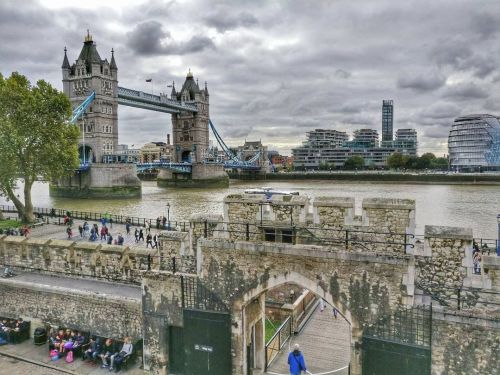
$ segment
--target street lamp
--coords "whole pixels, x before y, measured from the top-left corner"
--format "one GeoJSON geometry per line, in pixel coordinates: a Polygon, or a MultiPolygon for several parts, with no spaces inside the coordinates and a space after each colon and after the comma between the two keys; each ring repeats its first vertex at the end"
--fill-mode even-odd
{"type": "Polygon", "coordinates": [[[170,204],[168,201],[166,206],[167,208],[167,224],[169,229],[170,227],[170,222],[169,218],[170,208],[170,204]]]}

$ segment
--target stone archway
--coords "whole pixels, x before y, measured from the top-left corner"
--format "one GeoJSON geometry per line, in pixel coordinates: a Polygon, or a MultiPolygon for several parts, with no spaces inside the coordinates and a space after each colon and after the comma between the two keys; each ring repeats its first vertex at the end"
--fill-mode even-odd
{"type": "Polygon", "coordinates": [[[89,145],[79,145],[78,150],[79,157],[80,163],[90,164],[94,162],[95,162],[95,158],[93,150],[89,145]]]}
{"type": "Polygon", "coordinates": [[[247,291],[242,297],[234,301],[232,308],[233,318],[232,343],[240,346],[236,348],[233,347],[233,351],[236,355],[233,359],[233,374],[248,374],[247,351],[250,348],[249,341],[256,338],[261,341],[256,344],[256,348],[252,346],[252,349],[256,349],[255,367],[262,369],[262,373],[264,373],[264,335],[265,304],[264,297],[266,292],[274,288],[287,283],[294,283],[308,290],[317,296],[324,299],[327,303],[335,307],[351,326],[351,374],[361,374],[361,361],[359,347],[362,331],[359,327],[357,320],[353,318],[351,313],[348,308],[327,290],[324,289],[321,285],[300,273],[292,271],[271,278],[252,289],[247,291]],[[248,337],[252,333],[255,337],[248,337]],[[261,332],[255,331],[262,330],[261,332]]]}

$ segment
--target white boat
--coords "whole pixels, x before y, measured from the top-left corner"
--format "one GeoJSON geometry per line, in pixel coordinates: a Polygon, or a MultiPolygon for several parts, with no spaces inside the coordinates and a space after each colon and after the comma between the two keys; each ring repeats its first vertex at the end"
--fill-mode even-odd
{"type": "Polygon", "coordinates": [[[275,190],[269,187],[263,187],[261,188],[256,188],[248,189],[244,190],[245,194],[257,194],[276,195],[299,195],[299,192],[295,191],[289,191],[275,190]]]}

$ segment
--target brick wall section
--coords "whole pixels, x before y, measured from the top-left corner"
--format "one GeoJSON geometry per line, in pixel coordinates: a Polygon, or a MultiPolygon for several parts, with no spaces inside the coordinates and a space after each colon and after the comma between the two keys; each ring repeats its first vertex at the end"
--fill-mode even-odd
{"type": "Polygon", "coordinates": [[[142,336],[142,319],[140,300],[99,295],[88,292],[67,289],[63,288],[53,289],[43,286],[31,285],[18,283],[13,279],[2,283],[0,290],[0,300],[4,302],[0,304],[0,316],[20,316],[27,320],[36,319],[54,325],[67,326],[86,331],[99,336],[121,338],[129,336],[139,340],[142,336]]]}
{"type": "Polygon", "coordinates": [[[500,367],[500,323],[489,320],[462,315],[452,312],[448,315],[439,313],[433,313],[432,352],[432,375],[491,375],[498,374],[500,367]]]}

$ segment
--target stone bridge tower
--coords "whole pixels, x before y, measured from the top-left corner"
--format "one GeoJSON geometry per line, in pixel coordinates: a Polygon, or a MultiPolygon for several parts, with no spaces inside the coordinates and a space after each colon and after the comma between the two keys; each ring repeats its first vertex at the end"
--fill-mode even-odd
{"type": "Polygon", "coordinates": [[[181,89],[178,93],[173,85],[171,98],[180,102],[195,104],[198,109],[198,113],[184,112],[172,115],[172,127],[175,162],[184,162],[201,163],[205,159],[209,144],[209,95],[206,83],[204,89],[200,89],[197,81],[194,80],[193,75],[190,70],[181,89]]]}
{"type": "Polygon", "coordinates": [[[65,51],[62,67],[64,93],[68,96],[74,108],[81,104],[94,90],[96,94],[96,98],[83,116],[78,122],[81,133],[79,144],[79,152],[81,161],[85,152],[85,161],[93,163],[101,163],[107,154],[111,154],[117,149],[118,141],[118,119],[117,115],[118,103],[117,88],[118,84],[117,75],[117,67],[112,49],[111,54],[111,61],[101,59],[91,35],[87,32],[83,47],[78,58],[74,64],[70,65],[65,51]]]}

